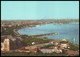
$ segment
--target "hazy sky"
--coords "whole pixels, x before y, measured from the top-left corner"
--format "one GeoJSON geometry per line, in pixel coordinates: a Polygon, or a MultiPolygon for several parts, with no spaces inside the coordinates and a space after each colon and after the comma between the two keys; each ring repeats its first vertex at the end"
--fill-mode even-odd
{"type": "Polygon", "coordinates": [[[27,19],[25,20],[32,19],[32,20],[39,19],[64,19],[62,18],[67,19],[65,18],[72,19],[78,19],[79,17],[79,2],[77,1],[1,1],[1,20],[10,20],[15,19],[13,20],[17,20],[21,19],[19,20],[25,19],[23,20],[27,19]]]}

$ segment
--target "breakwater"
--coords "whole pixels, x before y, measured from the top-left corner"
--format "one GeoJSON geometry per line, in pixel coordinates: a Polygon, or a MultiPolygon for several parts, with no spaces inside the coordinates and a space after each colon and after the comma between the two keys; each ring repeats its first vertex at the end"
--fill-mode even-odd
{"type": "Polygon", "coordinates": [[[55,33],[49,33],[43,34],[35,35],[31,35],[34,37],[46,36],[53,35],[58,35],[58,33],[54,32],[55,33]]]}

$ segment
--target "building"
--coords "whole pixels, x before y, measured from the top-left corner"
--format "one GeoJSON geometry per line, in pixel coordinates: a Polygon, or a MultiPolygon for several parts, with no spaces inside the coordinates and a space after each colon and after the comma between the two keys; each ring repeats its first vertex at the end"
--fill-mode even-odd
{"type": "Polygon", "coordinates": [[[30,50],[29,49],[25,49],[25,47],[22,47],[14,51],[21,52],[30,52],[30,50]]]}
{"type": "Polygon", "coordinates": [[[38,52],[39,47],[35,46],[28,46],[26,47],[25,48],[25,49],[29,49],[31,53],[32,52],[36,52],[34,53],[38,52]]]}
{"type": "Polygon", "coordinates": [[[67,44],[61,44],[60,46],[62,49],[67,48],[67,44]]]}
{"type": "Polygon", "coordinates": [[[3,51],[4,47],[4,43],[1,43],[1,51],[3,51]]]}
{"type": "Polygon", "coordinates": [[[70,48],[69,44],[65,43],[61,43],[60,46],[61,49],[70,48]]]}
{"type": "Polygon", "coordinates": [[[10,49],[9,45],[10,47],[9,39],[6,38],[6,40],[5,38],[3,43],[1,43],[1,51],[9,51],[10,49]]]}
{"type": "Polygon", "coordinates": [[[54,51],[54,49],[41,49],[39,50],[43,53],[53,53],[54,51]]]}
{"type": "Polygon", "coordinates": [[[36,52],[34,53],[38,52],[38,49],[40,49],[36,46],[25,46],[27,47],[23,47],[16,50],[16,51],[21,52],[36,52]]]}
{"type": "Polygon", "coordinates": [[[37,44],[34,42],[32,42],[32,45],[37,44]]]}
{"type": "Polygon", "coordinates": [[[62,53],[62,52],[61,48],[60,48],[56,46],[55,45],[54,50],[57,54],[58,53],[62,53]]]}
{"type": "Polygon", "coordinates": [[[60,43],[56,42],[55,41],[54,45],[58,45],[60,43]]]}
{"type": "Polygon", "coordinates": [[[1,36],[1,46],[2,48],[1,48],[1,51],[3,51],[5,46],[5,45],[7,46],[9,46],[9,51],[18,49],[19,48],[23,47],[24,46],[21,38],[18,37],[16,37],[17,36],[13,37],[12,35],[4,35],[4,36],[1,36]],[[7,40],[8,44],[7,43],[4,45],[4,43],[6,39],[9,39],[9,43],[8,40],[7,40]],[[7,44],[7,45],[6,44],[7,44]]]}
{"type": "Polygon", "coordinates": [[[67,50],[66,54],[69,56],[75,56],[79,55],[79,51],[69,50],[67,50]]]}
{"type": "Polygon", "coordinates": [[[54,41],[51,41],[48,43],[53,44],[54,44],[54,41]]]}
{"type": "Polygon", "coordinates": [[[51,49],[42,48],[44,49],[38,49],[43,53],[54,53],[52,52],[58,53],[62,53],[62,50],[60,48],[56,47],[55,47],[51,49]]]}

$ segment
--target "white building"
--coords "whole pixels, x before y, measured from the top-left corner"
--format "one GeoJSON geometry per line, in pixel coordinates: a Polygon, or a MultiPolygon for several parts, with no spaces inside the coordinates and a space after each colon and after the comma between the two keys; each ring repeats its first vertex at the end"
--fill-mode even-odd
{"type": "Polygon", "coordinates": [[[36,44],[34,43],[36,42],[32,42],[32,45],[36,44]]]}
{"type": "Polygon", "coordinates": [[[55,45],[58,45],[58,42],[55,42],[55,45]]]}
{"type": "Polygon", "coordinates": [[[62,50],[60,48],[56,47],[54,47],[54,52],[58,53],[62,53],[62,50]]]}
{"type": "Polygon", "coordinates": [[[54,51],[54,49],[41,49],[39,50],[43,53],[53,53],[54,51]]]}
{"type": "Polygon", "coordinates": [[[66,44],[61,44],[60,46],[62,49],[67,48],[68,48],[68,45],[66,44]]]}

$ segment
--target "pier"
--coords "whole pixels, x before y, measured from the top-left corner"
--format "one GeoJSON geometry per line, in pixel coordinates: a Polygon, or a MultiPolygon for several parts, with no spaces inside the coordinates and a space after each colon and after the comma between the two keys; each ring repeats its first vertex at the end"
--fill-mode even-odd
{"type": "Polygon", "coordinates": [[[31,35],[34,37],[46,36],[51,35],[58,35],[58,33],[54,32],[55,33],[49,33],[43,34],[35,35],[31,35]]]}

